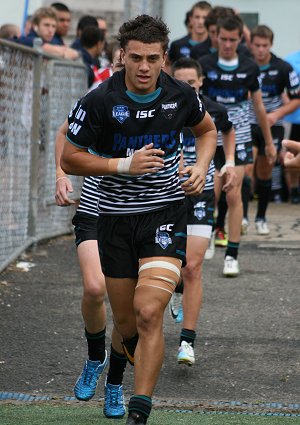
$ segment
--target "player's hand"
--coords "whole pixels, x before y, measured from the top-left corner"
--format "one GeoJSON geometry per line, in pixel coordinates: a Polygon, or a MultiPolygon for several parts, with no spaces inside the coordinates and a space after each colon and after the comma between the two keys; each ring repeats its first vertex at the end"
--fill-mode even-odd
{"type": "Polygon", "coordinates": [[[223,175],[225,175],[226,181],[222,188],[223,191],[226,192],[230,191],[232,188],[236,186],[237,181],[237,177],[234,166],[226,166],[226,168],[222,170],[221,168],[219,175],[218,173],[218,177],[223,177],[223,175]]]}
{"type": "Polygon", "coordinates": [[[142,175],[148,173],[155,173],[164,167],[164,159],[161,157],[166,153],[162,150],[153,148],[153,143],[145,146],[139,150],[135,151],[132,157],[130,165],[129,170],[130,175],[142,175]]]}
{"type": "Polygon", "coordinates": [[[283,149],[284,148],[289,150],[284,154],[283,163],[284,161],[284,166],[291,168],[300,168],[300,142],[284,139],[282,142],[283,149]]]}
{"type": "Polygon", "coordinates": [[[270,127],[271,127],[276,124],[277,120],[278,122],[278,117],[276,111],[272,112],[267,113],[267,120],[270,127]]]}
{"type": "Polygon", "coordinates": [[[270,165],[274,164],[276,160],[277,156],[277,152],[276,148],[273,143],[270,143],[265,145],[265,154],[270,165]]]}
{"type": "Polygon", "coordinates": [[[68,193],[72,193],[73,192],[73,188],[72,184],[70,180],[67,176],[63,177],[59,177],[56,182],[56,192],[55,196],[56,204],[59,206],[69,206],[75,204],[75,201],[71,199],[68,197],[68,193]]]}
{"type": "Polygon", "coordinates": [[[190,166],[186,167],[182,170],[179,173],[180,178],[184,178],[187,174],[189,176],[185,182],[181,185],[186,195],[199,195],[203,190],[205,185],[206,179],[206,174],[202,168],[198,166],[194,165],[196,166],[190,166]]]}

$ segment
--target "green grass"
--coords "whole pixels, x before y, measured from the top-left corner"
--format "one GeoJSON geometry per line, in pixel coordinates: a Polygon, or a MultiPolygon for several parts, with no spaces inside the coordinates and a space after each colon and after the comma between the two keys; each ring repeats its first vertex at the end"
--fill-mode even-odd
{"type": "MultiPolygon", "coordinates": [[[[115,424],[124,425],[126,422],[126,418],[117,420],[107,419],[103,416],[102,409],[95,406],[89,406],[61,404],[52,404],[44,402],[39,404],[29,404],[7,403],[0,404],[0,421],[1,425],[46,425],[50,424],[59,425],[111,425],[115,424]]],[[[234,414],[216,414],[173,412],[153,409],[147,425],[175,425],[179,424],[186,425],[295,425],[300,425],[300,417],[275,417],[234,414]]]]}

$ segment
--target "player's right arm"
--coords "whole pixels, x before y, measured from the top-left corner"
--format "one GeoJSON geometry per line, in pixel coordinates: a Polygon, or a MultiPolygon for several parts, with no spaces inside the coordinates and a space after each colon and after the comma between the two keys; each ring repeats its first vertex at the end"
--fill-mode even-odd
{"type": "Polygon", "coordinates": [[[68,129],[68,122],[66,119],[63,124],[59,128],[57,132],[55,146],[55,152],[56,174],[56,191],[55,198],[57,206],[67,206],[71,205],[75,203],[75,201],[69,198],[68,193],[73,192],[72,182],[61,168],[60,163],[62,153],[68,129]]]}
{"type": "Polygon", "coordinates": [[[105,158],[88,153],[87,149],[76,146],[70,142],[66,140],[62,154],[60,163],[61,167],[65,173],[73,175],[92,176],[120,174],[135,175],[142,175],[148,173],[155,173],[164,166],[164,161],[161,157],[165,153],[160,149],[154,149],[152,143],[139,150],[136,151],[132,156],[124,158],[105,158]]]}

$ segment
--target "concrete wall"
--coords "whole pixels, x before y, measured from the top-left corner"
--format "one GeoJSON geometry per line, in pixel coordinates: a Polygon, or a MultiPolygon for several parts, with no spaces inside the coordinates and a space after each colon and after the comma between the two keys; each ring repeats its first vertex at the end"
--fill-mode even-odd
{"type": "MultiPolygon", "coordinates": [[[[300,49],[300,27],[299,23],[300,13],[300,0],[233,0],[211,0],[210,3],[214,6],[220,5],[232,7],[244,13],[259,13],[259,24],[265,24],[271,27],[275,34],[273,51],[278,55],[284,57],[289,53],[300,49]]],[[[177,39],[185,35],[186,31],[183,23],[186,13],[196,1],[186,0],[163,0],[163,17],[170,27],[171,33],[171,40],[177,39]]]]}

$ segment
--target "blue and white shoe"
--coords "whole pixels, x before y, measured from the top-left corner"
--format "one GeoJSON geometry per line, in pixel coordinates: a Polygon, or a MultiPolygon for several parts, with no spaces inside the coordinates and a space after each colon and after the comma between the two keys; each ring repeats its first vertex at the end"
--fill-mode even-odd
{"type": "Polygon", "coordinates": [[[77,380],[74,388],[74,392],[75,396],[78,400],[87,401],[91,399],[95,394],[97,386],[98,380],[108,363],[107,351],[105,351],[105,358],[103,363],[96,361],[86,360],[83,370],[81,374],[77,380]]]}
{"type": "Polygon", "coordinates": [[[183,309],[182,304],[179,308],[177,316],[175,320],[175,323],[182,323],[184,318],[183,309]]]}
{"type": "Polygon", "coordinates": [[[105,387],[105,396],[103,412],[107,418],[121,418],[125,415],[126,411],[123,392],[123,385],[116,385],[110,384],[106,382],[105,387]]]}

